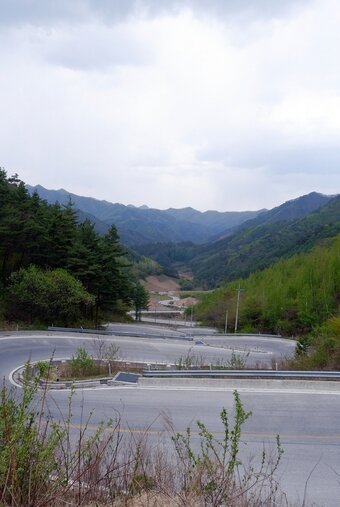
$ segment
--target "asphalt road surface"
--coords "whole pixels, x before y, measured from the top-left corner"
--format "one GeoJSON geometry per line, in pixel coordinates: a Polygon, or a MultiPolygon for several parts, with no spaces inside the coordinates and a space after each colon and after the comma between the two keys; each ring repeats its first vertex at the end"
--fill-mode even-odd
{"type": "MultiPolygon", "coordinates": [[[[340,392],[328,392],[326,387],[324,392],[273,392],[261,390],[242,390],[241,399],[246,409],[254,413],[246,423],[242,435],[243,442],[241,452],[243,457],[260,455],[264,444],[269,448],[274,448],[275,434],[280,434],[285,453],[277,476],[290,501],[302,505],[305,485],[307,484],[307,505],[318,505],[326,507],[337,507],[340,502],[340,392]]],[[[163,413],[171,417],[177,431],[184,431],[188,425],[194,426],[197,419],[202,420],[217,437],[221,435],[222,427],[218,416],[222,407],[233,413],[233,396],[231,390],[224,389],[206,388],[203,381],[199,389],[120,387],[80,390],[75,393],[73,403],[73,421],[75,425],[81,421],[83,406],[85,414],[94,410],[91,422],[94,426],[100,421],[109,417],[115,417],[118,411],[122,418],[123,427],[139,430],[151,425],[149,430],[151,442],[158,440],[164,429],[163,413]]],[[[0,371],[7,380],[11,371],[26,361],[29,357],[33,360],[49,358],[54,350],[55,357],[70,357],[79,346],[85,346],[90,351],[92,337],[83,335],[46,333],[17,334],[1,333],[0,338],[0,371]]],[[[195,345],[172,338],[167,339],[145,338],[114,337],[113,341],[119,346],[126,359],[170,362],[191,347],[199,349],[203,355],[216,354],[230,354],[230,349],[225,348],[224,337],[208,337],[216,342],[211,345],[195,345]]],[[[252,337],[249,342],[242,340],[242,350],[249,345],[251,349],[250,355],[262,354],[273,357],[284,348],[284,343],[277,339],[265,341],[260,337],[258,342],[252,337]],[[280,348],[272,352],[271,342],[280,348]]],[[[58,391],[50,394],[50,406],[56,416],[67,409],[68,391],[58,391]]],[[[229,345],[241,347],[239,341],[229,345]]],[[[194,432],[194,440],[199,437],[194,432]]],[[[207,336],[202,341],[206,342],[207,336]]]]}
{"type": "MultiPolygon", "coordinates": [[[[242,392],[240,396],[245,408],[252,411],[252,415],[244,426],[242,434],[241,455],[246,463],[251,456],[258,460],[262,454],[263,446],[270,452],[275,450],[275,438],[279,433],[284,451],[283,458],[276,476],[291,502],[301,506],[303,501],[305,484],[307,484],[307,505],[318,505],[328,507],[339,506],[340,492],[339,478],[340,470],[340,389],[338,394],[285,392],[281,393],[259,392],[242,392]]],[[[148,430],[151,443],[161,438],[165,427],[164,415],[171,418],[177,431],[185,431],[188,426],[192,426],[194,443],[198,441],[195,422],[199,418],[216,436],[222,438],[222,425],[218,416],[223,406],[233,415],[233,395],[231,391],[224,391],[202,388],[198,390],[158,389],[147,389],[127,387],[109,389],[76,391],[73,411],[75,422],[81,418],[79,406],[83,404],[85,414],[94,408],[91,424],[95,425],[104,418],[115,417],[118,411],[122,418],[122,427],[137,430],[148,430]]],[[[68,408],[64,393],[59,391],[52,394],[53,399],[52,408],[56,405],[64,411],[68,408]]]]}
{"type": "MultiPolygon", "coordinates": [[[[275,367],[277,362],[283,359],[291,357],[294,353],[296,345],[294,340],[279,338],[274,338],[249,335],[250,336],[220,335],[214,330],[206,328],[173,329],[159,326],[135,325],[125,325],[113,324],[107,327],[111,332],[118,333],[121,331],[134,333],[139,332],[142,338],[144,332],[145,337],[154,337],[158,336],[177,338],[183,339],[188,338],[194,338],[187,346],[179,342],[175,345],[172,341],[167,341],[168,348],[165,344],[160,345],[162,357],[161,361],[171,363],[177,362],[178,358],[190,353],[199,364],[202,360],[205,364],[217,364],[230,360],[233,352],[245,361],[249,368],[253,366],[270,367],[275,367]]],[[[124,353],[124,344],[122,344],[122,353],[124,353]]]]}

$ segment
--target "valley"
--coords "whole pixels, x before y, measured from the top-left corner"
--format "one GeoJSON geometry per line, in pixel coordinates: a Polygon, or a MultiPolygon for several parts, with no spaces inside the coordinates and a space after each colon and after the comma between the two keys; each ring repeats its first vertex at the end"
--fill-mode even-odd
{"type": "MultiPolygon", "coordinates": [[[[282,376],[294,371],[338,371],[340,367],[340,326],[339,305],[340,283],[340,197],[311,193],[270,210],[261,210],[254,216],[235,214],[226,229],[225,214],[204,214],[191,209],[166,211],[139,209],[101,202],[103,215],[99,218],[93,202],[87,211],[78,209],[64,190],[65,204],[47,202],[36,193],[30,194],[21,180],[9,178],[2,170],[0,182],[1,201],[0,256],[2,293],[0,309],[3,329],[12,329],[0,333],[1,364],[7,386],[26,359],[46,361],[52,353],[61,359],[69,357],[82,347],[89,351],[95,337],[118,348],[123,362],[142,365],[148,371],[155,366],[165,368],[168,376],[172,368],[178,369],[205,368],[204,375],[218,376],[214,371],[255,368],[255,377],[270,370],[282,376]],[[119,235],[114,223],[107,227],[113,207],[126,217],[130,212],[127,229],[119,235]],[[142,232],[138,221],[143,213],[146,218],[146,229],[142,232]],[[155,235],[144,232],[149,228],[155,235]]],[[[221,434],[218,412],[225,406],[233,413],[233,390],[237,390],[254,414],[254,422],[247,421],[244,429],[241,456],[248,449],[258,457],[263,444],[272,445],[278,430],[285,448],[278,479],[290,503],[322,502],[330,507],[339,485],[327,469],[337,470],[338,414],[338,382],[271,379],[167,378],[147,378],[147,372],[133,385],[95,381],[93,386],[81,388],[83,404],[79,403],[79,392],[74,395],[75,429],[80,425],[83,407],[95,412],[89,430],[97,430],[99,421],[119,412],[123,434],[139,435],[144,426],[152,443],[158,443],[163,430],[160,424],[161,413],[172,417],[177,431],[183,431],[199,417],[208,424],[216,438],[221,434]]],[[[53,418],[66,417],[68,402],[67,390],[59,383],[55,392],[46,394],[53,418]]],[[[200,432],[193,431],[193,446],[197,445],[200,432]]]]}

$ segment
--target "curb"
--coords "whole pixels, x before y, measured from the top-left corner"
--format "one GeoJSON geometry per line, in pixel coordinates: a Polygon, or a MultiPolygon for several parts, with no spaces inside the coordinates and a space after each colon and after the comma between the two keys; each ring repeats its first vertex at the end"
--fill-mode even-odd
{"type": "MultiPolygon", "coordinates": [[[[105,377],[93,380],[85,380],[63,381],[65,382],[40,380],[39,383],[38,388],[42,390],[61,390],[86,389],[107,386],[113,387],[114,386],[132,386],[131,382],[126,382],[115,379],[123,372],[117,372],[113,377],[105,377]]],[[[24,375],[26,365],[21,365],[9,374],[9,379],[11,383],[18,387],[22,388],[25,382],[24,375]]],[[[36,361],[29,364],[34,367],[34,365],[40,361],[36,361]]],[[[61,362],[65,359],[56,359],[55,362],[61,362]]]]}

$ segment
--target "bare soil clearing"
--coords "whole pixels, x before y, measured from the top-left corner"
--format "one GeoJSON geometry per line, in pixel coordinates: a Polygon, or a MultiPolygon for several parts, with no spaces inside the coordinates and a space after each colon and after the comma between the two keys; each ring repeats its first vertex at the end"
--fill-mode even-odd
{"type": "MultiPolygon", "coordinates": [[[[169,277],[165,275],[160,275],[158,276],[155,275],[147,277],[144,287],[150,292],[150,299],[149,310],[161,311],[165,309],[166,307],[160,303],[160,295],[164,295],[163,299],[168,297],[175,296],[180,292],[181,288],[178,282],[173,278],[169,277]]],[[[174,302],[174,307],[186,309],[185,308],[193,306],[197,301],[197,299],[192,297],[186,297],[174,302]]],[[[170,308],[171,306],[167,307],[170,308]]]]}
{"type": "Polygon", "coordinates": [[[152,276],[148,276],[144,285],[146,289],[151,292],[167,292],[178,291],[180,290],[180,286],[176,279],[169,277],[165,275],[160,275],[158,276],[154,275],[152,276]]]}

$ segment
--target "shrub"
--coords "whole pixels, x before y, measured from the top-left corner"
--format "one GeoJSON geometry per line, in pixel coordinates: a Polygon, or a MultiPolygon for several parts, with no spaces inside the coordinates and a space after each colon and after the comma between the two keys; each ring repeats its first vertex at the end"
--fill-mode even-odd
{"type": "Polygon", "coordinates": [[[283,452],[278,435],[276,441],[276,457],[272,458],[264,450],[259,464],[256,469],[253,465],[244,465],[239,456],[239,452],[242,427],[252,413],[245,411],[237,390],[234,394],[235,415],[233,428],[231,427],[227,411],[223,408],[220,414],[224,436],[222,441],[218,440],[201,421],[197,421],[198,434],[200,439],[199,446],[200,451],[196,451],[191,442],[191,428],[187,429],[186,434],[174,432],[172,438],[176,454],[176,469],[178,473],[179,487],[177,504],[184,507],[188,505],[201,505],[214,507],[223,506],[251,506],[278,505],[275,501],[279,489],[277,484],[274,480],[274,474],[280,462],[283,452]]]}
{"type": "Polygon", "coordinates": [[[84,377],[85,376],[90,375],[93,371],[95,367],[95,361],[88,353],[83,347],[80,347],[72,357],[70,361],[69,360],[69,365],[71,369],[71,376],[75,377],[80,376],[84,377]]]}

